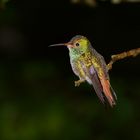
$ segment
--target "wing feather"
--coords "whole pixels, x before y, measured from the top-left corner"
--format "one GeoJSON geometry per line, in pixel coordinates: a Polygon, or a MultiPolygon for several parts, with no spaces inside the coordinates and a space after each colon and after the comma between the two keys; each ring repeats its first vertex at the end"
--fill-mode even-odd
{"type": "Polygon", "coordinates": [[[89,79],[91,80],[93,87],[99,99],[100,99],[103,104],[105,104],[106,100],[105,101],[105,96],[104,95],[102,86],[97,73],[93,66],[90,66],[88,72],[89,79]]]}

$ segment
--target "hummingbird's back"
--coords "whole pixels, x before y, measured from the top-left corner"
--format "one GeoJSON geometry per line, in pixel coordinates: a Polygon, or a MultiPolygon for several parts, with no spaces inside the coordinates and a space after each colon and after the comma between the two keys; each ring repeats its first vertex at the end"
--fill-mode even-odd
{"type": "MultiPolygon", "coordinates": [[[[96,62],[94,63],[96,63],[100,66],[98,67],[101,68],[104,73],[106,78],[109,79],[109,76],[107,66],[103,56],[100,54],[90,45],[90,49],[92,54],[92,60],[93,58],[96,62]]],[[[96,67],[95,68],[96,70],[96,67]]],[[[98,71],[98,70],[97,69],[97,71],[98,71]]],[[[99,73],[99,75],[100,75],[100,74],[99,73]]]]}

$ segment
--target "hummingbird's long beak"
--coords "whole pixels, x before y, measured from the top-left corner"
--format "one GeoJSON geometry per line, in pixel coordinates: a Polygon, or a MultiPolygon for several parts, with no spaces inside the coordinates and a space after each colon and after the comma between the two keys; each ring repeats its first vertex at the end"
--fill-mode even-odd
{"type": "Polygon", "coordinates": [[[72,43],[70,42],[66,43],[55,44],[49,45],[49,47],[58,46],[72,46],[72,43]]]}

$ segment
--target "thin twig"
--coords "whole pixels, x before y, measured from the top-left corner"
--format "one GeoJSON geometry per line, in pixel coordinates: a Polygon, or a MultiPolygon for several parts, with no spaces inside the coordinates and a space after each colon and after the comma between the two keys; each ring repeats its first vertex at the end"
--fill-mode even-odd
{"type": "Polygon", "coordinates": [[[112,68],[113,63],[119,60],[123,59],[127,57],[134,57],[138,55],[139,53],[140,55],[140,48],[136,48],[138,49],[133,49],[126,52],[120,53],[121,54],[112,55],[111,57],[111,61],[107,64],[108,70],[111,70],[112,68]]]}

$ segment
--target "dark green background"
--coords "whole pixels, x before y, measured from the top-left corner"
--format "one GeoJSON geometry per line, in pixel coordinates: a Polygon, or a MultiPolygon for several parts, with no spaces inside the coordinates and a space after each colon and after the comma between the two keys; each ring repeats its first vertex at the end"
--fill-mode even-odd
{"type": "Polygon", "coordinates": [[[131,49],[140,47],[140,3],[130,4],[123,3],[118,5],[113,5],[108,2],[99,2],[97,7],[90,7],[83,5],[73,5],[71,2],[62,0],[55,1],[39,0],[10,0],[0,11],[0,140],[87,140],[116,140],[123,139],[140,140],[140,79],[140,55],[135,58],[130,58],[119,61],[114,64],[110,74],[111,83],[118,97],[117,106],[112,109],[106,109],[99,101],[95,94],[93,88],[86,83],[77,88],[74,87],[74,82],[77,78],[73,73],[69,61],[68,50],[64,47],[58,47],[48,48],[48,45],[56,43],[67,42],[75,35],[80,34],[89,38],[94,48],[104,56],[108,63],[111,55],[131,49]]]}

